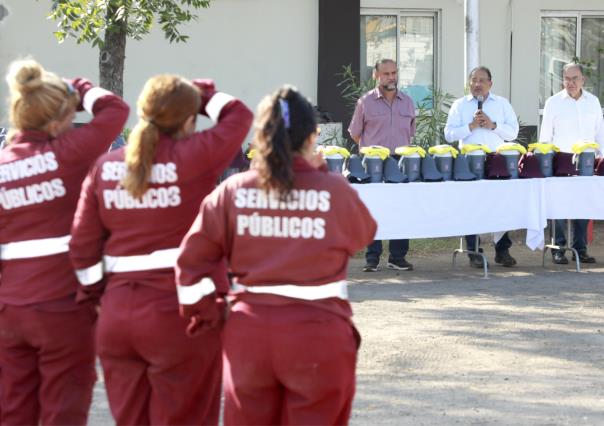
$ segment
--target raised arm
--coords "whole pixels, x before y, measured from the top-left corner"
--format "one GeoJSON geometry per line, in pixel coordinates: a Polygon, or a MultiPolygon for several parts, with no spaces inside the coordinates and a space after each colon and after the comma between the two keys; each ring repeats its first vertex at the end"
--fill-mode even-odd
{"type": "Polygon", "coordinates": [[[203,173],[218,175],[230,164],[243,143],[251,125],[253,118],[252,112],[239,100],[230,95],[215,90],[214,85],[210,80],[194,80],[193,84],[199,87],[202,93],[202,100],[199,113],[208,117],[216,124],[209,129],[197,133],[180,143],[180,153],[183,163],[193,167],[186,167],[194,170],[196,165],[202,166],[203,173]]]}
{"type": "Polygon", "coordinates": [[[472,134],[468,123],[463,123],[462,107],[461,109],[462,102],[458,100],[453,103],[450,109],[444,131],[445,139],[450,143],[464,139],[472,134]]]}
{"type": "Polygon", "coordinates": [[[81,102],[77,110],[81,111],[85,110],[93,115],[93,119],[80,127],[72,129],[60,135],[53,143],[55,152],[60,160],[67,163],[92,164],[96,158],[108,150],[111,144],[122,131],[129,114],[129,107],[121,98],[102,88],[95,87],[86,79],[78,78],[71,81],[73,88],[79,92],[81,102]]]}

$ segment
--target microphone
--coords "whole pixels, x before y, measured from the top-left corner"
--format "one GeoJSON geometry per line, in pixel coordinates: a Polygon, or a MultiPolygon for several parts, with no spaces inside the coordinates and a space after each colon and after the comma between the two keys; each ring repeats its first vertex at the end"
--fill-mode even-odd
{"type": "Polygon", "coordinates": [[[484,96],[480,95],[478,97],[477,95],[478,106],[478,110],[481,111],[483,106],[484,96]]]}

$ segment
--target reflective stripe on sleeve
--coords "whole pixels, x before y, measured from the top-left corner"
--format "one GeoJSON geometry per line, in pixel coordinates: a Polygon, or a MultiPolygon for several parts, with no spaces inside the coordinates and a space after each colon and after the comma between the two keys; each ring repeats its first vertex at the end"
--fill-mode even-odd
{"type": "Polygon", "coordinates": [[[196,303],[200,301],[203,297],[208,295],[212,293],[216,290],[215,284],[211,278],[206,277],[199,282],[195,284],[189,286],[185,286],[177,285],[177,293],[178,299],[180,304],[187,305],[191,305],[196,303]]]}
{"type": "Polygon", "coordinates": [[[308,286],[294,285],[290,284],[266,286],[247,286],[235,283],[231,286],[234,291],[240,291],[263,294],[271,294],[305,300],[317,300],[335,297],[344,300],[348,300],[347,282],[343,280],[341,281],[320,285],[308,286]]]}
{"type": "Polygon", "coordinates": [[[32,258],[45,256],[69,252],[69,247],[70,235],[65,235],[67,236],[13,242],[0,245],[0,259],[5,260],[32,258]]]}
{"type": "Polygon", "coordinates": [[[91,266],[83,269],[79,269],[75,271],[77,278],[80,283],[85,286],[92,285],[100,281],[103,277],[103,262],[101,261],[91,266]]]}
{"type": "Polygon", "coordinates": [[[96,100],[104,96],[108,95],[112,95],[113,93],[105,89],[98,87],[93,87],[86,92],[82,101],[82,104],[84,108],[88,113],[93,114],[92,109],[96,100]]]}
{"type": "Polygon", "coordinates": [[[105,271],[114,273],[151,270],[156,269],[171,268],[175,267],[179,251],[178,247],[169,249],[158,250],[146,255],[124,256],[111,256],[107,255],[103,258],[105,271]]]}
{"type": "Polygon", "coordinates": [[[217,122],[218,118],[223,107],[229,102],[234,99],[234,97],[225,93],[221,92],[216,92],[212,97],[207,104],[205,109],[208,116],[213,122],[217,122]]]}

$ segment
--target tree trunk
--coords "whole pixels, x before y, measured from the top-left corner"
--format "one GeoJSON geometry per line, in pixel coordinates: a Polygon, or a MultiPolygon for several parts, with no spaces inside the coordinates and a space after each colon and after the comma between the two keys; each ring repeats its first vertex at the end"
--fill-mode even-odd
{"type": "Polygon", "coordinates": [[[121,20],[116,22],[106,31],[105,36],[104,45],[99,52],[99,64],[100,86],[120,96],[123,96],[123,80],[125,57],[126,39],[127,31],[126,33],[127,23],[121,20]]]}

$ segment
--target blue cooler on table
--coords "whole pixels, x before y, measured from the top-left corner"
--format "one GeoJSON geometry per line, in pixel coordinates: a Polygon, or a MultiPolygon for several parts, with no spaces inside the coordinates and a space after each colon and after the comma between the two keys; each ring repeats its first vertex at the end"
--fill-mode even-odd
{"type": "Polygon", "coordinates": [[[428,149],[428,153],[432,155],[435,161],[436,167],[442,176],[443,180],[452,180],[453,176],[453,159],[458,156],[458,152],[453,146],[445,144],[433,146],[428,149]]]}
{"type": "Polygon", "coordinates": [[[426,154],[425,150],[418,146],[410,145],[408,146],[400,147],[395,149],[395,153],[400,156],[399,167],[403,173],[407,178],[408,182],[413,182],[421,180],[421,160],[426,154]]]}
{"type": "Polygon", "coordinates": [[[382,157],[365,155],[362,161],[363,166],[366,172],[370,177],[370,183],[378,183],[382,182],[383,172],[383,160],[380,158],[382,157]]]}
{"type": "Polygon", "coordinates": [[[383,182],[383,173],[384,161],[390,154],[390,149],[383,147],[374,145],[374,146],[361,147],[360,151],[364,156],[362,162],[364,168],[366,172],[370,177],[370,183],[379,183],[383,182]]]}
{"type": "Polygon", "coordinates": [[[501,153],[505,158],[506,162],[506,166],[510,174],[510,178],[514,179],[518,178],[518,163],[520,156],[519,152],[510,151],[506,151],[501,153]]]}
{"type": "Polygon", "coordinates": [[[554,174],[554,159],[555,153],[559,151],[559,149],[556,145],[549,143],[533,143],[529,145],[529,151],[532,151],[539,162],[540,169],[544,177],[552,177],[554,174]]]}
{"type": "Polygon", "coordinates": [[[485,168],[486,154],[492,152],[487,146],[478,144],[464,144],[461,149],[462,154],[466,155],[468,162],[470,171],[476,176],[476,179],[484,179],[485,175],[485,168]]]}
{"type": "Polygon", "coordinates": [[[324,158],[327,164],[328,169],[333,172],[342,174],[344,170],[345,159],[350,157],[350,153],[346,148],[338,146],[332,145],[328,146],[320,147],[320,151],[324,158]]]}
{"type": "Polygon", "coordinates": [[[333,154],[325,157],[328,169],[333,172],[340,173],[344,172],[343,171],[345,157],[340,154],[333,154]]]}
{"type": "Polygon", "coordinates": [[[596,151],[599,150],[599,144],[592,141],[584,141],[573,144],[572,149],[574,153],[573,159],[578,175],[583,176],[593,176],[594,172],[596,156],[596,151]]]}
{"type": "Polygon", "coordinates": [[[593,176],[594,172],[595,156],[595,150],[590,151],[586,150],[579,154],[574,155],[579,157],[575,162],[578,175],[581,176],[593,176]]]}
{"type": "Polygon", "coordinates": [[[468,160],[469,166],[470,171],[475,174],[477,179],[484,179],[484,167],[486,156],[485,152],[481,150],[476,150],[468,153],[466,156],[468,160]]]}
{"type": "Polygon", "coordinates": [[[503,155],[506,161],[506,166],[510,174],[510,178],[515,179],[519,177],[519,162],[520,156],[527,152],[526,148],[520,144],[512,142],[506,142],[497,147],[497,152],[503,155]]]}
{"type": "Polygon", "coordinates": [[[399,161],[399,167],[402,171],[407,177],[409,182],[414,182],[420,180],[421,164],[421,159],[420,155],[416,153],[413,153],[407,156],[402,156],[399,161]]]}
{"type": "Polygon", "coordinates": [[[536,150],[535,153],[535,157],[538,159],[541,171],[545,177],[549,177],[553,176],[553,164],[554,152],[542,153],[536,150]]]}

